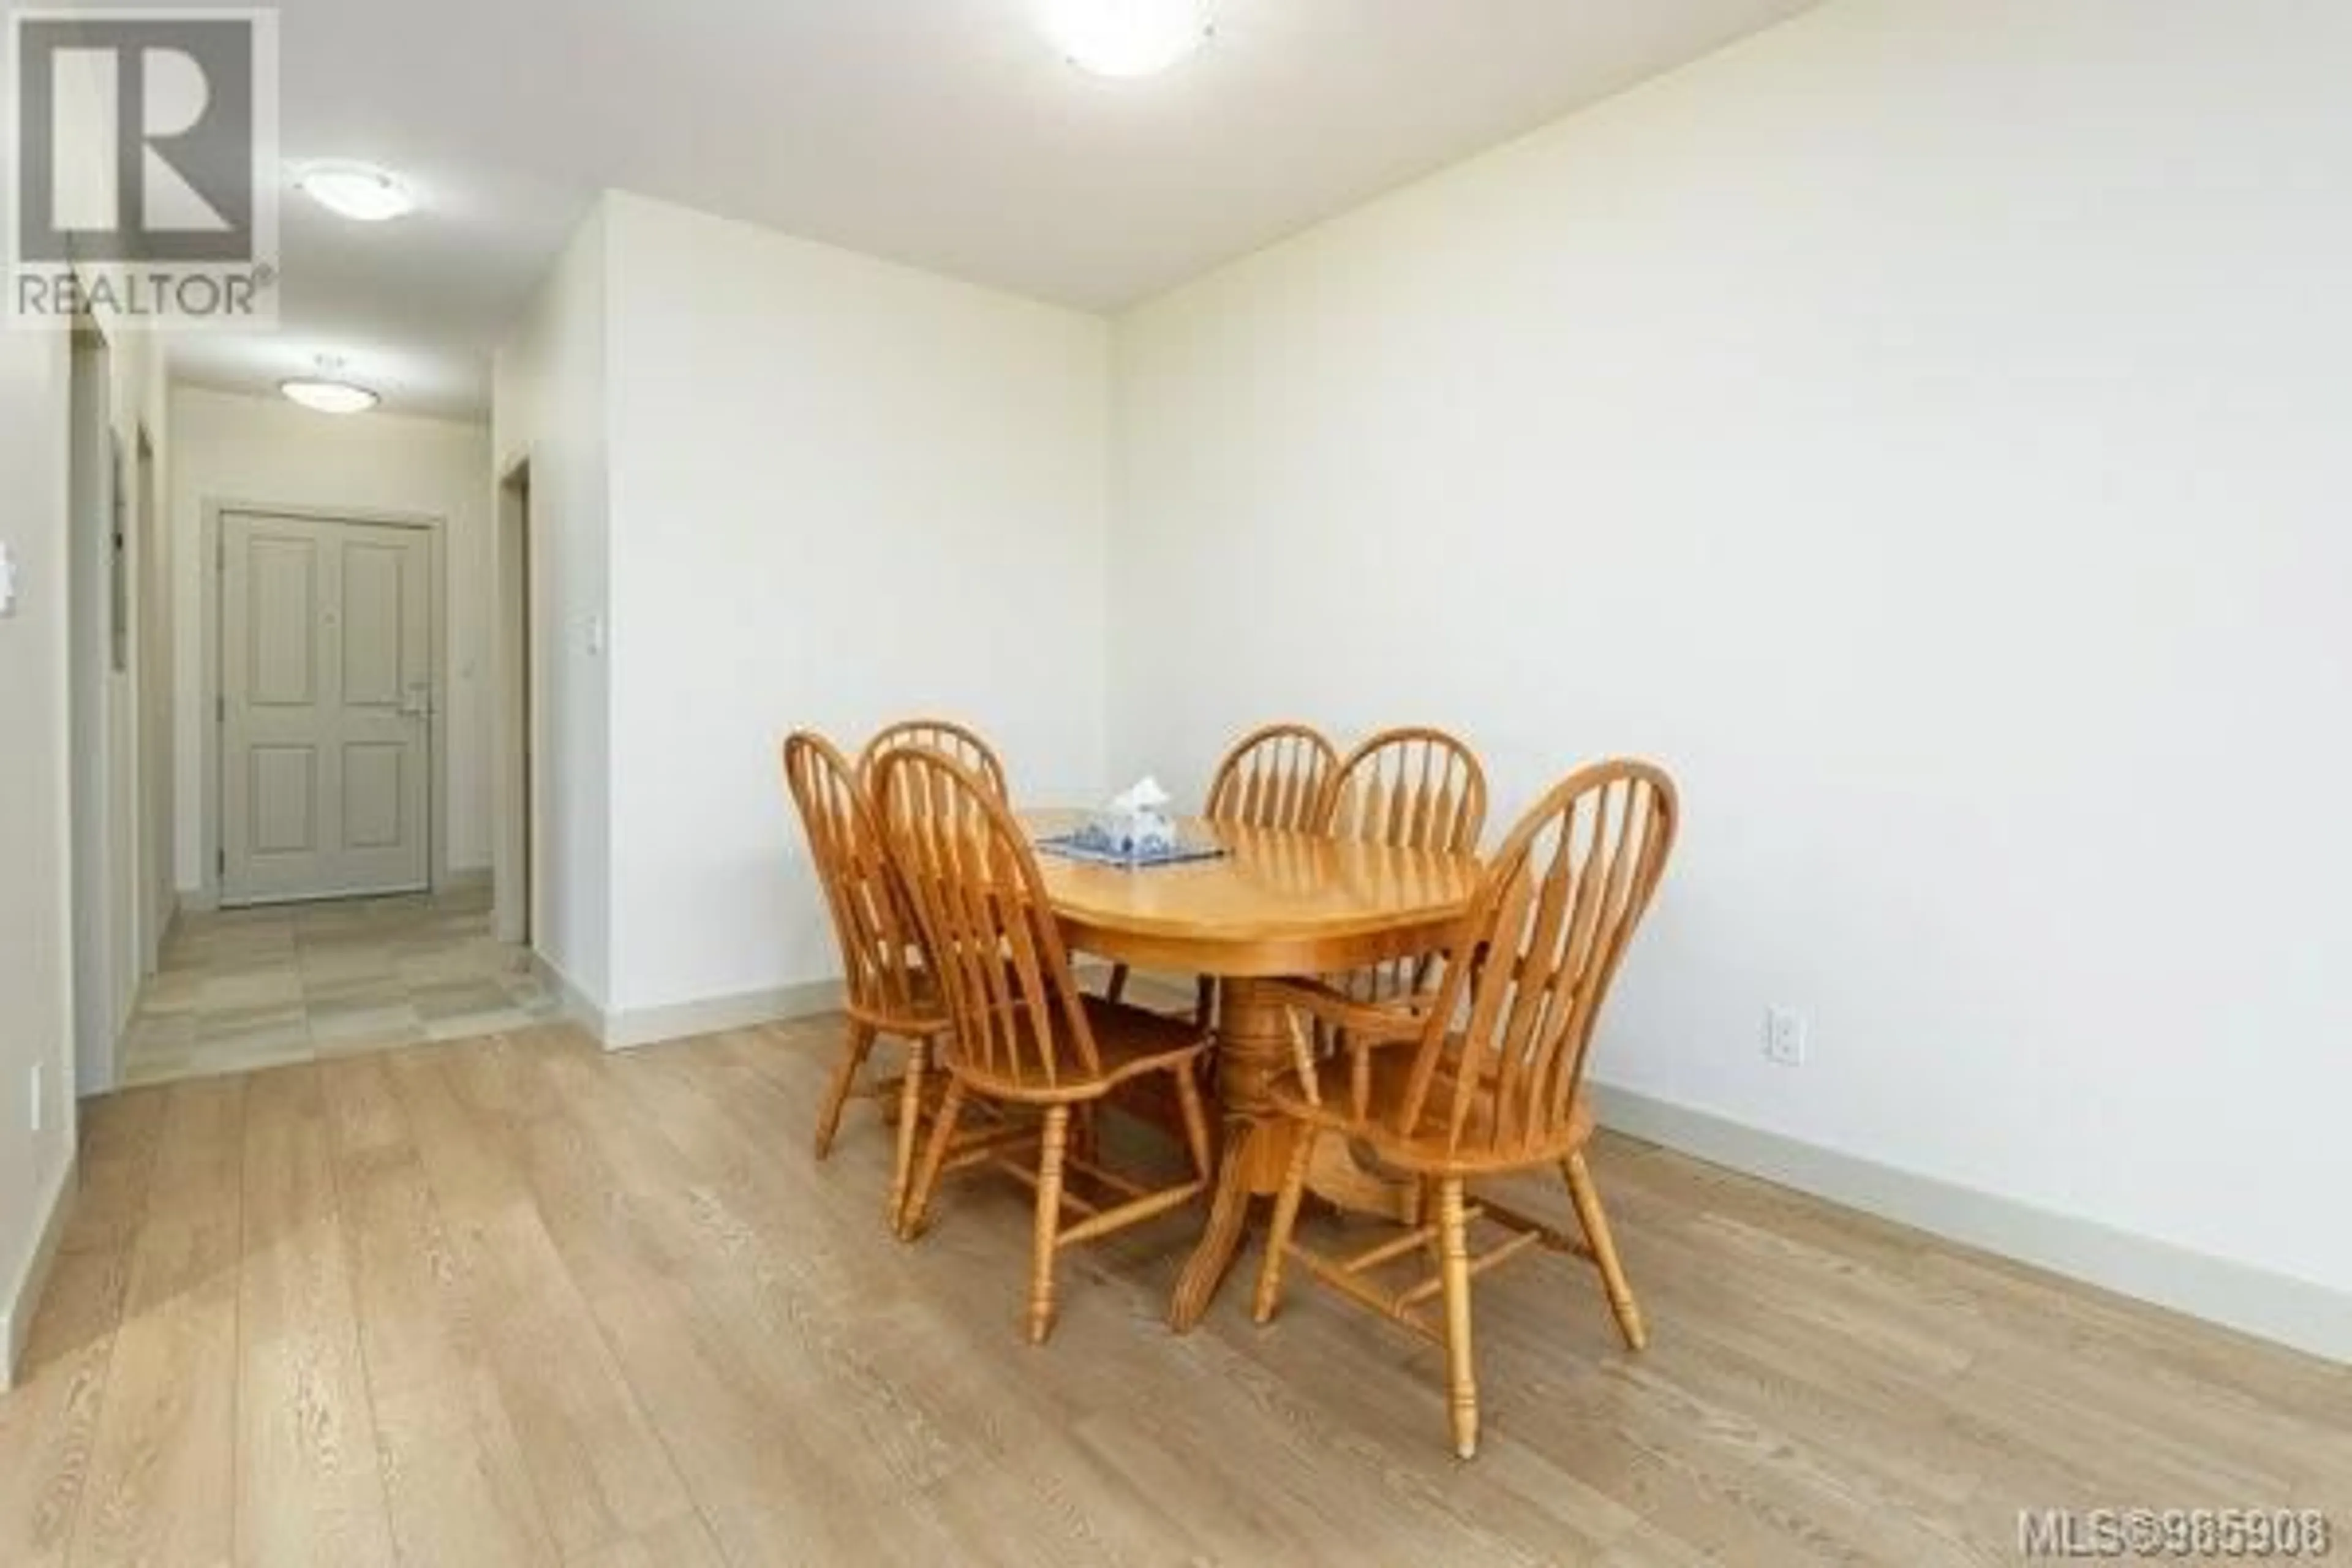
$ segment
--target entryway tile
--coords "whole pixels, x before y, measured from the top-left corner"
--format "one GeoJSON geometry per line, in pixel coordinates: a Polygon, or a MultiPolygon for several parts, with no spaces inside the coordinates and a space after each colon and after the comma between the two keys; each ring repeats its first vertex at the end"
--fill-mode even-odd
{"type": "Polygon", "coordinates": [[[413,896],[186,915],[175,927],[156,973],[143,988],[125,1038],[123,1081],[140,1084],[528,1029],[555,1016],[559,1005],[540,982],[529,952],[491,940],[488,890],[476,887],[442,898],[413,896]]]}

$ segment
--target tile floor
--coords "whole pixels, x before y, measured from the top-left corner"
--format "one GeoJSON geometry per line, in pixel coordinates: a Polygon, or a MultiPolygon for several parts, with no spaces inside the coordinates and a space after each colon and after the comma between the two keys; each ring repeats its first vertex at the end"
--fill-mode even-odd
{"type": "Polygon", "coordinates": [[[158,972],[142,988],[127,1037],[123,1082],[137,1085],[334,1057],[399,1046],[469,1038],[551,1020],[560,1011],[557,999],[534,973],[527,951],[491,939],[488,889],[476,888],[445,893],[267,907],[182,916],[166,944],[158,972]]]}

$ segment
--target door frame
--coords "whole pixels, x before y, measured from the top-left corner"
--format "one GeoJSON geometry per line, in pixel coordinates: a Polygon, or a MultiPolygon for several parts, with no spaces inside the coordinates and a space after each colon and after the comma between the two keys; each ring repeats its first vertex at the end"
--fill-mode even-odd
{"type": "Polygon", "coordinates": [[[131,456],[138,511],[135,605],[132,623],[137,723],[139,846],[142,977],[154,973],[175,909],[175,648],[173,625],[173,575],[158,475],[160,454],[151,428],[142,417],[137,424],[131,456]]]}
{"type": "Polygon", "coordinates": [[[544,704],[536,546],[530,497],[530,457],[526,451],[499,472],[497,488],[493,547],[492,645],[496,685],[491,729],[493,934],[499,942],[535,948],[544,922],[541,904],[544,862],[541,837],[544,704]]]}
{"type": "Polygon", "coordinates": [[[429,786],[427,871],[431,891],[441,892],[448,884],[448,701],[446,518],[433,514],[344,507],[206,498],[203,502],[198,570],[201,583],[201,701],[195,716],[202,733],[202,765],[200,771],[200,906],[217,909],[222,884],[221,668],[223,543],[222,519],[228,514],[276,516],[319,522],[397,527],[423,531],[427,534],[432,705],[427,734],[429,786]]]}
{"type": "Polygon", "coordinates": [[[128,889],[119,874],[128,847],[114,842],[113,773],[129,763],[113,748],[113,710],[122,699],[112,681],[113,458],[120,443],[112,422],[115,365],[111,345],[87,318],[76,318],[68,347],[67,527],[64,555],[68,753],[59,765],[67,784],[67,874],[73,1096],[80,1098],[110,1090],[117,1081],[121,1043],[116,1000],[126,993],[114,944],[118,902],[128,889]]]}

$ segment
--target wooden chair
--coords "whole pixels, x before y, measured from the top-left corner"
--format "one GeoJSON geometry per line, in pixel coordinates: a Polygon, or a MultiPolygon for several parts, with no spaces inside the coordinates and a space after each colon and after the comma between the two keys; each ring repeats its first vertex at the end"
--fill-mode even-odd
{"type": "Polygon", "coordinates": [[[1383,730],[1366,740],[1339,763],[1318,809],[1316,826],[1334,837],[1411,847],[1467,852],[1475,850],[1485,823],[1486,787],[1482,766],[1465,743],[1437,729],[1412,727],[1383,730]]]}
{"type": "MultiPolygon", "coordinates": [[[[887,1035],[908,1041],[906,1066],[898,1081],[897,1147],[888,1205],[889,1222],[898,1226],[908,1189],[928,1060],[947,1023],[943,997],[918,957],[918,923],[892,868],[864,786],[844,754],[817,733],[795,731],[783,742],[782,765],[800,815],[842,955],[848,1032],[820,1110],[814,1142],[820,1162],[828,1156],[846,1101],[878,1037],[887,1035]]],[[[886,1082],[866,1091],[877,1095],[889,1092],[886,1082]]]]}
{"type": "Polygon", "coordinates": [[[1226,753],[1213,774],[1203,815],[1213,820],[1285,829],[1312,830],[1320,826],[1324,793],[1339,765],[1339,751],[1321,732],[1301,723],[1284,722],[1266,725],[1242,737],[1226,753]]]}
{"type": "MultiPolygon", "coordinates": [[[[1297,722],[1267,724],[1244,735],[1229,749],[1215,769],[1205,800],[1203,816],[1211,821],[1295,830],[1319,829],[1324,794],[1339,763],[1339,751],[1319,731],[1297,722]]],[[[1213,979],[1200,977],[1195,1016],[1204,1027],[1213,1025],[1215,1001],[1213,979]]],[[[1129,969],[1121,963],[1112,970],[1107,994],[1116,1001],[1123,996],[1129,969]]]]}
{"type": "Polygon", "coordinates": [[[1626,1344],[1638,1351],[1647,1336],[1583,1156],[1594,1122],[1580,1090],[1595,1023],[1616,970],[1657,886],[1675,835],[1679,809],[1671,780],[1649,763],[1615,760],[1580,769],[1555,787],[1520,822],[1496,854],[1458,929],[1433,1005],[1419,1008],[1355,1004],[1315,984],[1282,983],[1277,992],[1294,1009],[1295,1067],[1272,1088],[1275,1103],[1297,1127],[1254,1307],[1257,1321],[1266,1322],[1277,1306],[1286,1260],[1295,1258],[1321,1282],[1443,1344],[1446,1356],[1449,1411],[1457,1454],[1475,1454],[1478,1420],[1472,1347],[1470,1279],[1534,1244],[1580,1254],[1595,1263],[1626,1344]],[[1331,1133],[1367,1144],[1384,1165],[1415,1175],[1430,1193],[1434,1218],[1352,1257],[1327,1258],[1296,1244],[1295,1226],[1317,1142],[1331,1133]],[[1577,1239],[1496,1203],[1465,1199],[1467,1179],[1550,1167],[1563,1173],[1581,1234],[1577,1239]],[[1375,1284],[1375,1270],[1424,1251],[1434,1256],[1436,1274],[1392,1292],[1375,1284]],[[1304,1016],[1339,1026],[1353,1047],[1338,1057],[1318,1056],[1296,1020],[1304,1016]],[[1468,1226],[1481,1217],[1514,1233],[1483,1256],[1469,1256],[1468,1226]],[[1442,1322],[1423,1316],[1433,1297],[1443,1300],[1442,1322]]]}
{"type": "Polygon", "coordinates": [[[884,829],[893,859],[923,929],[952,1026],[941,1058],[950,1079],[909,1198],[904,1232],[921,1229],[935,1186],[968,1099],[1036,1109],[1044,1114],[1038,1168],[1019,1173],[1036,1188],[1027,1331],[1033,1344],[1045,1339],[1055,1317],[1055,1258],[1062,1248],[1147,1221],[1202,1194],[1213,1176],[1208,1124],[1193,1071],[1209,1041],[1197,1026],[1079,992],[1028,839],[984,775],[939,751],[906,746],[886,753],[877,774],[884,829]],[[1072,1112],[1095,1107],[1122,1084],[1160,1072],[1171,1076],[1194,1174],[1172,1186],[1149,1191],[1070,1149],[1072,1112]],[[1073,1173],[1115,1196],[1101,1202],[1070,1189],[1073,1173]]]}
{"type": "MultiPolygon", "coordinates": [[[[1486,821],[1486,788],[1482,766],[1465,743],[1439,730],[1417,727],[1386,729],[1366,739],[1339,764],[1318,807],[1318,826],[1334,837],[1404,847],[1465,853],[1475,851],[1486,821]]],[[[1411,995],[1427,985],[1435,957],[1427,955],[1393,961],[1328,980],[1346,994],[1361,1002],[1411,995]]]]}
{"type": "Polygon", "coordinates": [[[916,718],[895,722],[881,729],[869,740],[859,759],[858,773],[871,786],[881,758],[899,747],[917,746],[944,752],[979,773],[1000,801],[1011,800],[1005,772],[994,750],[977,732],[955,721],[933,718],[916,718]]]}

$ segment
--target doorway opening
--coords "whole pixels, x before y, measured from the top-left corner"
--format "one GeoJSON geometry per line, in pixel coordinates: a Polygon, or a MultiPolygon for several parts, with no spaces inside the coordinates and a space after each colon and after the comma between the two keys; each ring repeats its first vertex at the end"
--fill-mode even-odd
{"type": "Polygon", "coordinates": [[[497,529],[496,646],[498,659],[497,722],[497,805],[493,837],[493,931],[499,940],[524,947],[534,946],[542,925],[539,904],[540,879],[538,724],[542,707],[534,631],[536,621],[529,463],[524,459],[508,470],[499,482],[497,529]]]}
{"type": "Polygon", "coordinates": [[[157,458],[153,437],[142,421],[136,437],[133,488],[137,501],[137,605],[132,622],[138,668],[139,843],[142,974],[153,974],[159,966],[162,946],[176,905],[174,862],[174,749],[173,617],[167,528],[157,492],[157,458]]]}
{"type": "Polygon", "coordinates": [[[103,1092],[116,1082],[115,1045],[139,977],[130,944],[117,940],[128,921],[116,873],[123,859],[123,841],[113,835],[120,766],[125,756],[115,733],[124,694],[121,662],[126,601],[116,450],[110,426],[110,349],[95,325],[78,323],[70,345],[68,405],[68,795],[75,1083],[78,1095],[103,1092]]]}
{"type": "Polygon", "coordinates": [[[449,873],[446,520],[431,516],[210,500],[201,509],[200,726],[201,893],[184,901],[159,973],[144,989],[128,1034],[121,1081],[137,1085],[524,1029],[559,1015],[560,1004],[525,950],[493,936],[490,886],[449,873]]]}

